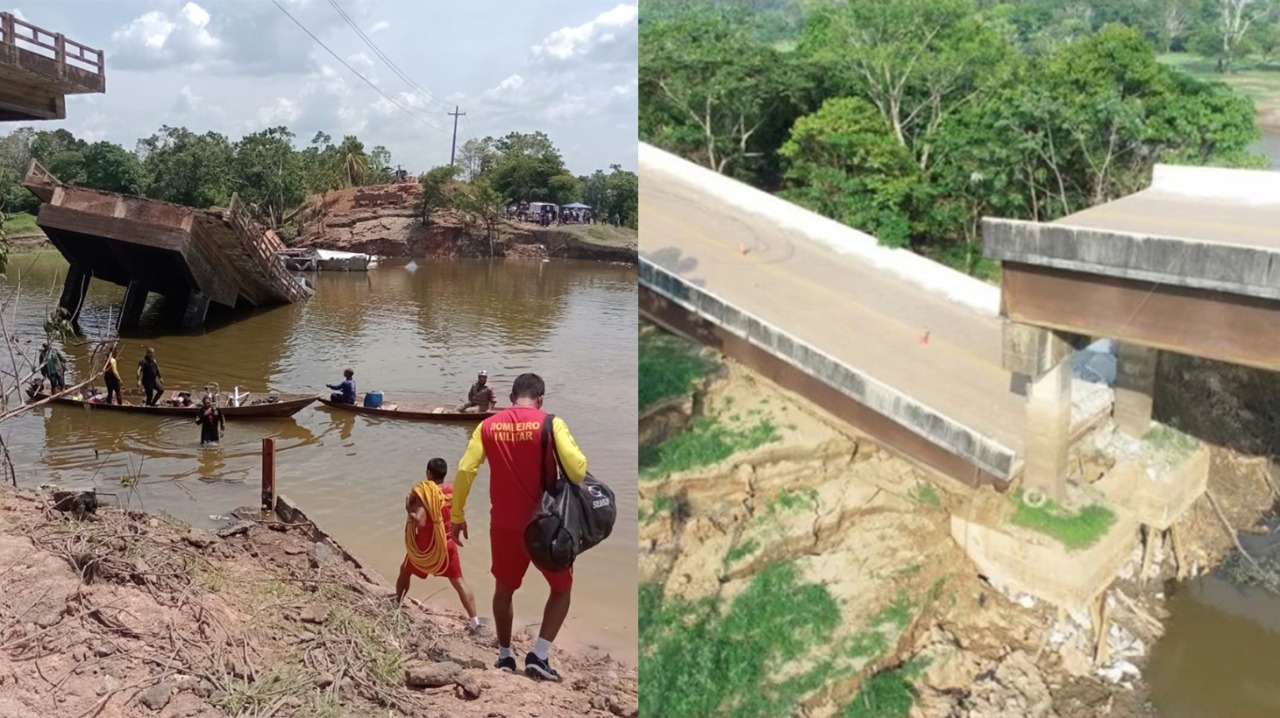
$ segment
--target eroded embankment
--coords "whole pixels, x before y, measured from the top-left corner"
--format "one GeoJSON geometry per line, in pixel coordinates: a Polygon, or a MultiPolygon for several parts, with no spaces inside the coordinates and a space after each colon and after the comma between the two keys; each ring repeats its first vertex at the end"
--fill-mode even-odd
{"type": "MultiPolygon", "coordinates": [[[[258,520],[258,511],[237,512],[248,517],[212,535],[154,515],[106,508],[81,518],[53,510],[44,495],[4,490],[0,498],[0,715],[81,718],[88,716],[436,716],[480,717],[536,712],[546,715],[636,716],[636,672],[602,656],[594,658],[556,652],[565,684],[549,684],[492,670],[493,639],[468,635],[464,618],[452,611],[425,608],[413,601],[398,610],[392,590],[376,573],[360,568],[346,552],[301,515],[279,509],[280,520],[258,520]]],[[[530,636],[516,636],[517,651],[532,647],[530,636]]]]}
{"type": "MultiPolygon", "coordinates": [[[[767,706],[766,714],[825,716],[999,716],[1140,715],[1152,713],[1140,676],[1145,657],[1163,630],[1163,581],[1176,575],[1171,551],[1157,556],[1143,579],[1141,550],[1130,557],[1108,600],[1108,633],[1100,652],[1092,615],[1067,615],[1027,596],[1006,596],[983,581],[949,533],[949,512],[971,501],[974,491],[885,452],[739,365],[709,357],[692,362],[650,333],[641,339],[642,422],[641,544],[643,712],[669,716],[754,715],[752,706],[767,706]],[[657,375],[674,397],[644,396],[647,379],[657,375]],[[655,363],[677,371],[653,371],[655,363]]],[[[1210,490],[1234,497],[1226,511],[1235,525],[1248,526],[1270,502],[1256,462],[1214,449],[1210,490]]],[[[1183,560],[1198,572],[1218,564],[1231,541],[1211,507],[1201,500],[1180,524],[1183,560]]]]}

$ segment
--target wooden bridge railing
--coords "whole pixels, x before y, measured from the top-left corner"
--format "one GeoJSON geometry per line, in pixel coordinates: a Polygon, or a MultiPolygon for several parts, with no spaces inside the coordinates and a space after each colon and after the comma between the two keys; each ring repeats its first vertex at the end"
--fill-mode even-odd
{"type": "Polygon", "coordinates": [[[60,33],[55,33],[26,22],[7,12],[2,12],[0,16],[0,43],[16,46],[54,59],[58,64],[91,72],[101,77],[105,74],[104,52],[66,38],[60,33]]]}
{"type": "Polygon", "coordinates": [[[290,274],[277,253],[283,246],[277,241],[273,242],[264,229],[253,220],[237,194],[233,194],[228,211],[228,217],[233,230],[239,239],[246,252],[274,286],[288,295],[289,299],[296,301],[304,297],[306,293],[294,276],[290,274]]]}

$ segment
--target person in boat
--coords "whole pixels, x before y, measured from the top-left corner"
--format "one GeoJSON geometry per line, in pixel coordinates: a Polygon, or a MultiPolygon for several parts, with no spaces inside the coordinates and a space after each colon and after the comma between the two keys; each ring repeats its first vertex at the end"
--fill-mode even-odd
{"type": "Polygon", "coordinates": [[[121,394],[121,378],[119,373],[118,364],[119,348],[113,348],[108,357],[104,371],[104,381],[106,385],[107,395],[105,403],[112,403],[113,396],[117,405],[123,404],[123,400],[121,394]]]}
{"type": "Polygon", "coordinates": [[[458,411],[465,412],[487,413],[496,406],[496,398],[492,388],[487,385],[487,372],[483,370],[478,373],[477,380],[469,390],[467,402],[458,411]]]}
{"type": "Polygon", "coordinates": [[[140,360],[137,372],[138,384],[145,392],[145,402],[147,406],[156,406],[163,392],[162,378],[158,364],[155,358],[155,351],[153,347],[146,347],[144,359],[140,360]]]}
{"type": "Polygon", "coordinates": [[[325,385],[336,393],[331,394],[330,401],[337,403],[356,404],[356,386],[354,380],[354,373],[352,369],[348,368],[344,370],[344,381],[335,385],[325,385]]]}
{"type": "Polygon", "coordinates": [[[201,426],[201,445],[219,443],[225,431],[225,417],[213,402],[211,397],[205,396],[196,420],[197,424],[201,426]]]}
{"type": "Polygon", "coordinates": [[[433,575],[448,579],[457,593],[469,618],[469,629],[478,634],[481,626],[474,595],[464,580],[456,541],[449,536],[452,486],[444,484],[447,468],[446,460],[436,457],[428,461],[425,480],[416,485],[408,494],[405,506],[408,516],[405,535],[406,553],[396,585],[396,599],[399,604],[408,591],[413,575],[423,580],[433,575]]]}

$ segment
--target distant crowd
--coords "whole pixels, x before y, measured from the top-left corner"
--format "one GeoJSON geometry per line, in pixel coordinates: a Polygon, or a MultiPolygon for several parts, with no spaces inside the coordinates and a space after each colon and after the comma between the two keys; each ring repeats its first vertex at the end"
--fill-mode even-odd
{"type": "MultiPolygon", "coordinates": [[[[522,202],[507,206],[506,219],[513,221],[531,222],[543,226],[574,224],[601,224],[608,223],[608,218],[598,217],[590,207],[561,207],[547,203],[537,203],[522,202]]],[[[620,220],[616,215],[612,224],[618,225],[620,220]]]]}

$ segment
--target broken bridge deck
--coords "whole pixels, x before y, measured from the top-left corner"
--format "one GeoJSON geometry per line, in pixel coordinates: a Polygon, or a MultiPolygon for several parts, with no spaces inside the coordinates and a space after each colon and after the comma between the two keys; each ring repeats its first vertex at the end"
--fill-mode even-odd
{"type": "Polygon", "coordinates": [[[76,321],[91,278],[127,287],[120,328],[137,325],[149,293],[155,292],[183,307],[182,326],[202,326],[211,303],[232,309],[288,303],[305,298],[311,291],[288,272],[278,254],[284,247],[276,235],[253,222],[236,195],[226,209],[200,210],[155,200],[72,186],[62,183],[33,160],[24,179],[24,185],[43,202],[36,222],[70,265],[59,306],[76,321]]]}

